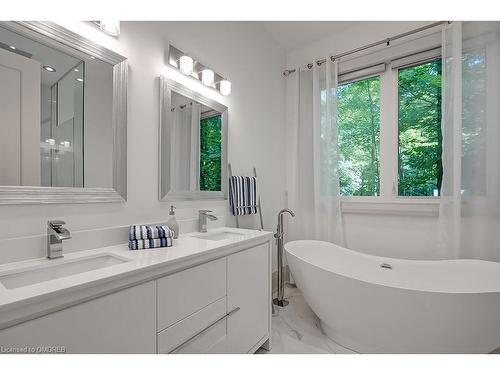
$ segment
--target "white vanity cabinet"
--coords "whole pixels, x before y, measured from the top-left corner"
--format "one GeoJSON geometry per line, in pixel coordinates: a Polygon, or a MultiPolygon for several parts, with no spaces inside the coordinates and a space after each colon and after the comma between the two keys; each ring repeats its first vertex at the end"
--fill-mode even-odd
{"type": "Polygon", "coordinates": [[[157,281],[158,303],[158,353],[247,353],[256,351],[269,337],[270,327],[270,245],[266,243],[163,278],[157,281]]]}
{"type": "Polygon", "coordinates": [[[227,310],[230,314],[226,321],[226,336],[211,349],[212,352],[225,353],[241,353],[254,352],[267,340],[270,329],[271,306],[270,283],[270,261],[268,244],[263,244],[253,248],[227,256],[227,310]]]}
{"type": "Polygon", "coordinates": [[[271,242],[266,238],[253,244],[229,246],[200,258],[193,258],[173,266],[168,265],[154,269],[155,274],[136,275],[132,286],[123,285],[120,289],[79,300],[70,305],[55,305],[35,317],[27,316],[22,322],[0,330],[0,346],[4,348],[26,348],[37,351],[47,347],[64,347],[66,353],[253,353],[262,345],[269,346],[271,318],[271,269],[271,242]]]}
{"type": "Polygon", "coordinates": [[[42,352],[50,347],[64,347],[65,353],[154,353],[156,348],[155,341],[156,316],[155,312],[156,300],[156,283],[153,281],[132,287],[67,308],[11,327],[0,331],[0,344],[4,349],[15,348],[26,348],[38,352],[42,352]]]}

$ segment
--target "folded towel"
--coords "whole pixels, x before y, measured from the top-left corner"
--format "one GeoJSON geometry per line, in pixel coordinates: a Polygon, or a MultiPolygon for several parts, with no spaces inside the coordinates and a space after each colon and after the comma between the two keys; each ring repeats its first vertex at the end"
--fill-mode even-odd
{"type": "Polygon", "coordinates": [[[235,216],[254,214],[257,214],[257,195],[256,190],[257,182],[255,177],[237,176],[231,176],[229,183],[229,196],[231,213],[235,216]]]}
{"type": "Polygon", "coordinates": [[[173,245],[173,241],[172,237],[168,237],[164,238],[151,239],[139,240],[129,240],[129,249],[132,250],[147,249],[165,247],[170,247],[173,245]]]}
{"type": "Polygon", "coordinates": [[[139,240],[143,240],[165,238],[169,238],[173,237],[173,233],[171,229],[167,226],[159,225],[154,226],[142,225],[131,225],[129,232],[129,241],[139,240]]]}

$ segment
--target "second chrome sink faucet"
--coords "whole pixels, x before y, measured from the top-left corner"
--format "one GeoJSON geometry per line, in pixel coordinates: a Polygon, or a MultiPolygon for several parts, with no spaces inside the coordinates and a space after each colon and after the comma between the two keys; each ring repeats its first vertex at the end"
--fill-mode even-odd
{"type": "Polygon", "coordinates": [[[217,220],[217,217],[208,213],[213,212],[210,210],[199,210],[199,232],[203,233],[207,232],[207,218],[213,221],[217,220]]]}
{"type": "Polygon", "coordinates": [[[66,223],[61,220],[53,220],[47,222],[47,258],[52,259],[63,258],[63,250],[62,241],[66,240],[71,238],[71,235],[68,229],[67,229],[62,226],[66,223]]]}

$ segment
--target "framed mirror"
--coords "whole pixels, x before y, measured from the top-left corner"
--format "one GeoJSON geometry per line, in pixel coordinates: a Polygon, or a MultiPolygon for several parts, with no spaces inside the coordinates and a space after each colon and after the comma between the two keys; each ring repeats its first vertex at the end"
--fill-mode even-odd
{"type": "Polygon", "coordinates": [[[0,204],[59,203],[125,202],[127,195],[126,135],[127,105],[127,63],[124,57],[51,22],[0,22],[0,128],[2,132],[0,139],[0,204]]]}
{"type": "Polygon", "coordinates": [[[227,190],[227,140],[228,112],[227,107],[192,90],[177,82],[160,76],[160,106],[159,169],[159,200],[189,200],[212,199],[225,199],[227,190]]]}

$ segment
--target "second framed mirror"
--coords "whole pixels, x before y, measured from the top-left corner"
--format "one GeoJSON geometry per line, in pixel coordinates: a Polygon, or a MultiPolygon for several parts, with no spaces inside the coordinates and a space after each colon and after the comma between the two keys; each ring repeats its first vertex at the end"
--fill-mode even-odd
{"type": "Polygon", "coordinates": [[[175,81],[164,77],[160,77],[160,111],[159,171],[160,175],[159,200],[166,200],[225,199],[227,188],[227,140],[228,112],[227,107],[194,91],[175,81]]]}

